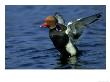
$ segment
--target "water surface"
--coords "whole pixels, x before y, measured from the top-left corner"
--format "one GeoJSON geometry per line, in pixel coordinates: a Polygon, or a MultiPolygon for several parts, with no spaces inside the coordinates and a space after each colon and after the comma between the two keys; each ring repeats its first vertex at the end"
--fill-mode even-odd
{"type": "Polygon", "coordinates": [[[106,25],[105,10],[106,10],[105,6],[101,5],[97,6],[79,6],[81,5],[75,6],[30,6],[20,6],[22,5],[14,6],[10,6],[6,5],[5,16],[6,14],[6,19],[5,23],[6,29],[5,28],[6,36],[5,45],[6,43],[5,67],[7,69],[67,69],[65,68],[74,69],[105,69],[106,67],[106,42],[106,25]],[[102,15],[103,15],[100,20],[99,20],[93,24],[90,25],[84,32],[79,41],[76,45],[78,48],[80,52],[80,53],[77,59],[73,58],[71,58],[69,62],[62,61],[59,56],[59,52],[55,49],[48,35],[48,29],[43,29],[38,26],[43,23],[43,19],[47,16],[49,15],[53,15],[56,12],[58,12],[63,15],[63,16],[66,21],[66,23],[69,21],[88,16],[92,15],[99,12],[103,12],[102,15]]]}

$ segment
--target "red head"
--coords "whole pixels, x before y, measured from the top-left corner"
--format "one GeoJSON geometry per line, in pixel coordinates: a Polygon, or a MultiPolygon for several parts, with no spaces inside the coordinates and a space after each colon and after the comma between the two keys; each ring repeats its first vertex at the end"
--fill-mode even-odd
{"type": "Polygon", "coordinates": [[[44,23],[40,26],[43,27],[47,27],[51,29],[51,28],[55,27],[57,23],[57,19],[53,16],[48,16],[48,17],[44,19],[44,23]]]}

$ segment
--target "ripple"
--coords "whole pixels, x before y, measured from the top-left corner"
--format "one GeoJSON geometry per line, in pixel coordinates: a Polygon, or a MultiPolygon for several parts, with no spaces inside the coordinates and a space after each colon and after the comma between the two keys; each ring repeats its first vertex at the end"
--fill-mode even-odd
{"type": "Polygon", "coordinates": [[[13,46],[11,45],[6,45],[5,48],[13,48],[13,46]]]}
{"type": "MultiPolygon", "coordinates": [[[[29,48],[24,48],[20,49],[17,51],[15,52],[23,52],[31,50],[35,50],[35,48],[31,47],[29,48]]],[[[37,50],[36,49],[36,51],[37,51],[37,50]]]]}
{"type": "Polygon", "coordinates": [[[18,66],[19,67],[29,67],[33,65],[33,63],[25,63],[18,66]]]}

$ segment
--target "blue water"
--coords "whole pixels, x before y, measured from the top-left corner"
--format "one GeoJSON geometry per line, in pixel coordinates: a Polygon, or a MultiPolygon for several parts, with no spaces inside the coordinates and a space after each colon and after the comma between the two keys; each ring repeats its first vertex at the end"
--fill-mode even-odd
{"type": "Polygon", "coordinates": [[[79,6],[81,5],[73,6],[43,6],[45,5],[39,6],[24,6],[20,5],[16,6],[6,5],[5,12],[5,27],[6,25],[5,31],[6,35],[5,40],[5,46],[6,50],[5,59],[5,68],[8,69],[69,69],[105,69],[106,67],[106,12],[105,14],[106,7],[102,5],[96,6],[79,6]],[[68,60],[65,64],[60,58],[59,53],[54,47],[50,39],[49,40],[48,29],[44,29],[39,27],[43,22],[44,18],[49,15],[53,15],[56,12],[58,12],[63,15],[65,20],[66,20],[66,23],[72,20],[76,20],[75,19],[84,17],[92,15],[99,12],[103,12],[102,15],[103,15],[100,20],[99,20],[93,24],[92,24],[86,28],[78,43],[76,45],[78,48],[80,52],[80,53],[77,59],[71,58],[69,62],[68,60]]]}

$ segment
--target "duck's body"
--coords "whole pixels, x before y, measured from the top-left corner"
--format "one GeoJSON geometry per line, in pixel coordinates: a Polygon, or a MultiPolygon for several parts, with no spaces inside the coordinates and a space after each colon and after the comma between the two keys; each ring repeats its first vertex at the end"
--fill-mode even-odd
{"type": "Polygon", "coordinates": [[[76,49],[78,49],[73,46],[75,45],[71,45],[73,44],[69,41],[69,38],[67,34],[65,33],[66,29],[66,26],[59,24],[57,24],[56,28],[52,29],[49,30],[49,34],[50,38],[52,41],[54,45],[61,54],[62,57],[69,57],[75,55],[76,55],[77,51],[76,49]]]}
{"type": "Polygon", "coordinates": [[[54,15],[56,16],[49,16],[45,19],[45,23],[43,25],[44,27],[48,27],[50,28],[49,31],[49,36],[57,50],[61,53],[61,57],[67,58],[75,55],[78,53],[78,50],[76,46],[75,45],[75,44],[79,38],[82,33],[83,30],[86,25],[87,27],[87,25],[92,23],[99,19],[101,15],[100,14],[100,13],[84,18],[76,20],[76,21],[69,22],[67,26],[64,24],[64,20],[61,15],[60,16],[57,12],[57,14],[54,15]]]}

